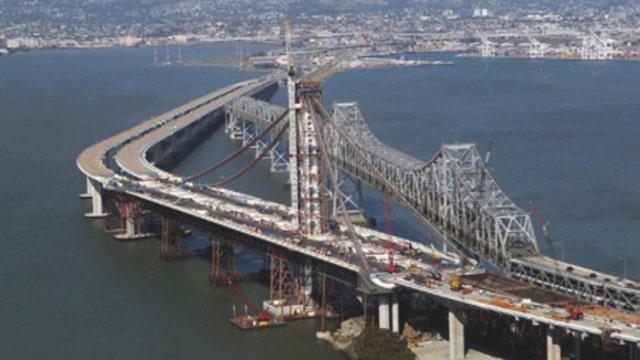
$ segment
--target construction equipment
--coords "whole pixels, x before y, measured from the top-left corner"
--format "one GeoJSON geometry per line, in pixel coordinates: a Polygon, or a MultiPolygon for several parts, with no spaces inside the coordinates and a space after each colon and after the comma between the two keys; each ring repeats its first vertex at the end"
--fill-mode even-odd
{"type": "Polygon", "coordinates": [[[551,257],[555,259],[553,245],[550,235],[548,227],[549,222],[547,221],[545,222],[535,205],[531,200],[529,203],[532,211],[535,217],[538,221],[543,231],[546,240],[549,247],[551,257]]]}
{"type": "Polygon", "coordinates": [[[481,43],[480,51],[481,57],[495,57],[496,55],[496,47],[495,43],[491,42],[488,37],[487,37],[478,31],[476,29],[476,33],[480,40],[482,44],[481,43]]]}
{"type": "Polygon", "coordinates": [[[525,34],[528,39],[530,43],[529,57],[532,58],[544,58],[545,50],[545,46],[539,41],[533,37],[526,31],[525,30],[525,34]]]}
{"type": "Polygon", "coordinates": [[[458,291],[462,289],[462,286],[460,280],[458,276],[455,275],[451,277],[450,284],[450,289],[456,291],[458,291]]]}
{"type": "Polygon", "coordinates": [[[268,313],[259,311],[255,305],[251,301],[240,287],[233,281],[229,280],[229,285],[234,292],[239,296],[244,303],[249,309],[251,313],[255,314],[257,318],[262,321],[268,321],[272,319],[272,316],[268,313]]]}
{"type": "Polygon", "coordinates": [[[433,244],[431,244],[430,247],[432,251],[432,257],[435,261],[439,261],[442,259],[442,255],[438,252],[433,244]]]}
{"type": "Polygon", "coordinates": [[[580,320],[584,318],[584,312],[577,308],[570,308],[572,309],[568,309],[569,313],[567,317],[567,319],[572,320],[580,320]]]}

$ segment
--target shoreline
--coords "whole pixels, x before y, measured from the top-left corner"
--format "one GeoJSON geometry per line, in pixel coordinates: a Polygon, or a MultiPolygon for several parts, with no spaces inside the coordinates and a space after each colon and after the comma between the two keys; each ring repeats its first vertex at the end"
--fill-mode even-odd
{"type": "MultiPolygon", "coordinates": [[[[131,46],[119,44],[104,44],[96,45],[60,46],[10,49],[0,48],[0,58],[23,53],[56,50],[96,50],[140,48],[183,47],[214,46],[230,46],[240,43],[251,46],[277,46],[282,45],[276,42],[253,40],[222,40],[218,41],[208,41],[181,43],[165,43],[139,44],[131,46]]],[[[500,55],[484,57],[477,53],[458,49],[427,49],[423,50],[409,50],[386,54],[384,56],[393,56],[401,54],[440,54],[444,53],[451,54],[455,57],[472,58],[524,60],[561,61],[584,61],[601,63],[606,62],[640,62],[640,57],[619,57],[608,59],[584,59],[579,56],[548,56],[537,58],[517,54],[513,55],[500,55]]],[[[179,63],[164,64],[167,65],[205,66],[226,67],[239,67],[236,62],[239,57],[231,57],[220,59],[195,59],[179,63]]],[[[407,67],[408,65],[385,64],[377,66],[365,66],[342,69],[333,72],[338,73],[346,71],[390,67],[407,67]]],[[[439,64],[412,65],[418,66],[441,65],[439,64]]],[[[375,56],[371,57],[364,56],[364,58],[376,58],[375,56]]]]}

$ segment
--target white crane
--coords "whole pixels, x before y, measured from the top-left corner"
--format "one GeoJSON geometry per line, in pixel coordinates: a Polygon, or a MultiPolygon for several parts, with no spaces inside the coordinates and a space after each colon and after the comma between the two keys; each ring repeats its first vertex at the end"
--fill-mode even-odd
{"type": "Polygon", "coordinates": [[[480,47],[480,53],[482,57],[495,57],[496,53],[496,48],[494,43],[492,42],[486,37],[478,31],[476,29],[476,33],[480,39],[482,43],[480,47]]]}
{"type": "Polygon", "coordinates": [[[594,60],[603,60],[612,59],[617,51],[614,48],[615,40],[605,37],[597,35],[592,29],[589,29],[589,35],[584,37],[583,36],[582,57],[583,59],[594,60]]]}
{"type": "Polygon", "coordinates": [[[525,30],[525,35],[526,35],[530,43],[529,57],[532,58],[544,58],[546,48],[545,44],[542,43],[533,37],[527,32],[525,30]]]}

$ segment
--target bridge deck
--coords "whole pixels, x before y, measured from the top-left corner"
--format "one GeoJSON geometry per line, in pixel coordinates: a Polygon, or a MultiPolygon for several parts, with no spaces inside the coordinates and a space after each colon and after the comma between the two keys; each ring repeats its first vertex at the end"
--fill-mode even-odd
{"type": "Polygon", "coordinates": [[[244,86],[240,87],[234,86],[226,88],[227,91],[218,91],[212,96],[210,96],[211,100],[193,110],[188,112],[174,120],[169,126],[163,126],[156,128],[143,136],[132,141],[121,148],[116,155],[116,161],[119,167],[133,176],[140,178],[162,176],[169,175],[153,165],[146,160],[145,154],[151,147],[211,113],[217,109],[222,108],[226,103],[239,96],[244,96],[262,86],[271,83],[273,79],[268,78],[257,81],[249,82],[244,86]]]}
{"type": "MultiPolygon", "coordinates": [[[[392,237],[399,255],[396,260],[398,273],[390,275],[382,275],[383,281],[421,292],[448,302],[469,307],[473,307],[587,333],[601,335],[606,331],[613,331],[611,337],[629,341],[640,342],[640,317],[585,303],[573,302],[567,297],[542,290],[514,280],[494,275],[480,274],[476,269],[454,266],[455,259],[447,257],[449,261],[443,261],[427,247],[398,237],[392,237]],[[450,289],[449,283],[453,276],[460,276],[464,284],[474,285],[475,289],[470,294],[450,289]],[[567,307],[579,305],[585,313],[585,319],[577,321],[567,319],[567,307]],[[481,276],[489,276],[493,281],[483,283],[481,276]],[[443,278],[438,279],[432,275],[434,270],[443,278]],[[413,252],[407,255],[410,243],[413,252]],[[517,289],[529,291],[518,294],[517,289]]],[[[132,195],[251,236],[318,260],[332,264],[357,273],[361,270],[352,251],[350,241],[345,238],[346,228],[336,231],[322,239],[302,240],[294,234],[288,216],[292,214],[290,209],[285,206],[223,189],[216,189],[189,184],[179,185],[154,181],[125,182],[119,188],[132,195]]],[[[387,234],[360,227],[355,227],[361,240],[370,268],[384,271],[388,263],[385,245],[387,234]]]]}
{"type": "MultiPolygon", "coordinates": [[[[133,139],[137,138],[146,133],[155,129],[167,129],[167,125],[175,120],[184,118],[184,115],[203,106],[211,107],[206,105],[208,104],[233,90],[243,89],[247,86],[257,86],[267,79],[262,79],[257,81],[253,80],[229,86],[212,92],[153,118],[149,119],[108,139],[99,142],[94,145],[89,147],[82,152],[77,159],[77,164],[80,170],[86,175],[97,180],[102,179],[107,179],[114,175],[114,171],[107,166],[106,162],[107,152],[120,146],[133,139]]],[[[242,91],[234,96],[226,97],[226,99],[231,99],[240,94],[246,95],[246,92],[242,91]]],[[[216,104],[219,107],[218,101],[216,104]]]]}

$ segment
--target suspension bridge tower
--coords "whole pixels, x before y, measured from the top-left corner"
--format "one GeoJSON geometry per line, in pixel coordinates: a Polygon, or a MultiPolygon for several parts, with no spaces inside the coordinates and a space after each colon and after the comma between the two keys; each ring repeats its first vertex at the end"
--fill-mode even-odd
{"type": "Polygon", "coordinates": [[[296,66],[291,47],[291,31],[290,20],[285,18],[285,39],[288,64],[287,84],[288,90],[289,114],[289,180],[291,188],[291,199],[294,210],[299,233],[304,237],[320,239],[328,231],[327,208],[327,197],[325,184],[326,174],[326,158],[321,149],[323,117],[321,82],[306,81],[296,78],[296,66]]]}

